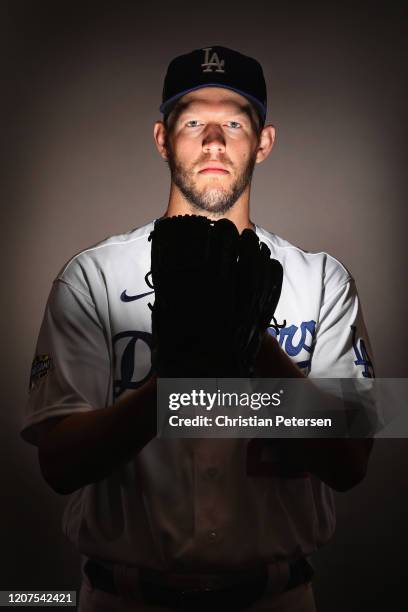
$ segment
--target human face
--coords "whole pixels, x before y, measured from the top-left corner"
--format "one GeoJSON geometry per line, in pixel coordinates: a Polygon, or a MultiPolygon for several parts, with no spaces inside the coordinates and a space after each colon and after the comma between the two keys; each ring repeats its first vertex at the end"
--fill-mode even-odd
{"type": "Polygon", "coordinates": [[[248,195],[257,153],[258,136],[254,129],[255,113],[246,98],[227,89],[215,88],[203,88],[183,96],[176,108],[169,116],[169,129],[166,135],[167,160],[170,168],[172,181],[195,209],[218,215],[222,215],[231,209],[246,190],[248,195]]]}

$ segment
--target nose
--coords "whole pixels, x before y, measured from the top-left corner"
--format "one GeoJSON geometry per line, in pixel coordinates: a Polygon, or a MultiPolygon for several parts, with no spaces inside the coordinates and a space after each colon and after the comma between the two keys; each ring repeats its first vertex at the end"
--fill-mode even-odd
{"type": "Polygon", "coordinates": [[[203,136],[202,146],[204,152],[208,153],[225,152],[225,141],[224,134],[222,128],[218,125],[213,123],[207,125],[205,132],[203,136]]]}

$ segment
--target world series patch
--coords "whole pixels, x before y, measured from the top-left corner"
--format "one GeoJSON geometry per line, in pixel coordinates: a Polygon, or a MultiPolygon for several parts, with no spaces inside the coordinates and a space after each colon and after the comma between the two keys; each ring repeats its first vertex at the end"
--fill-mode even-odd
{"type": "Polygon", "coordinates": [[[53,370],[53,364],[51,356],[48,354],[40,354],[36,355],[32,363],[31,373],[30,378],[29,387],[30,391],[37,385],[41,378],[47,375],[49,371],[53,370]]]}

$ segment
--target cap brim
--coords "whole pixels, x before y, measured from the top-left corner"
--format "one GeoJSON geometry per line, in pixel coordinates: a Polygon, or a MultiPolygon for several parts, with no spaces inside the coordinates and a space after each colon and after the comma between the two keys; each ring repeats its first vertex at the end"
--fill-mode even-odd
{"type": "Polygon", "coordinates": [[[199,89],[204,88],[210,87],[214,87],[231,90],[241,95],[247,99],[256,107],[260,114],[264,122],[266,118],[266,109],[260,100],[245,92],[236,88],[224,84],[216,83],[204,83],[206,84],[201,84],[183,91],[170,98],[160,105],[159,110],[162,114],[168,114],[177,101],[179,99],[186,94],[199,89]]]}

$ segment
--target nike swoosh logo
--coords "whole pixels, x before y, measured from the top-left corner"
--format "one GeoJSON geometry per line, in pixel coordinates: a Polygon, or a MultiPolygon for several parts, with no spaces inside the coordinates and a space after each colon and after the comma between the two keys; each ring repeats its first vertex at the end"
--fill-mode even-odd
{"type": "Polygon", "coordinates": [[[125,302],[129,302],[137,300],[152,294],[153,292],[154,294],[154,290],[140,294],[132,296],[127,295],[126,290],[126,288],[122,293],[120,297],[121,301],[125,302]]]}

